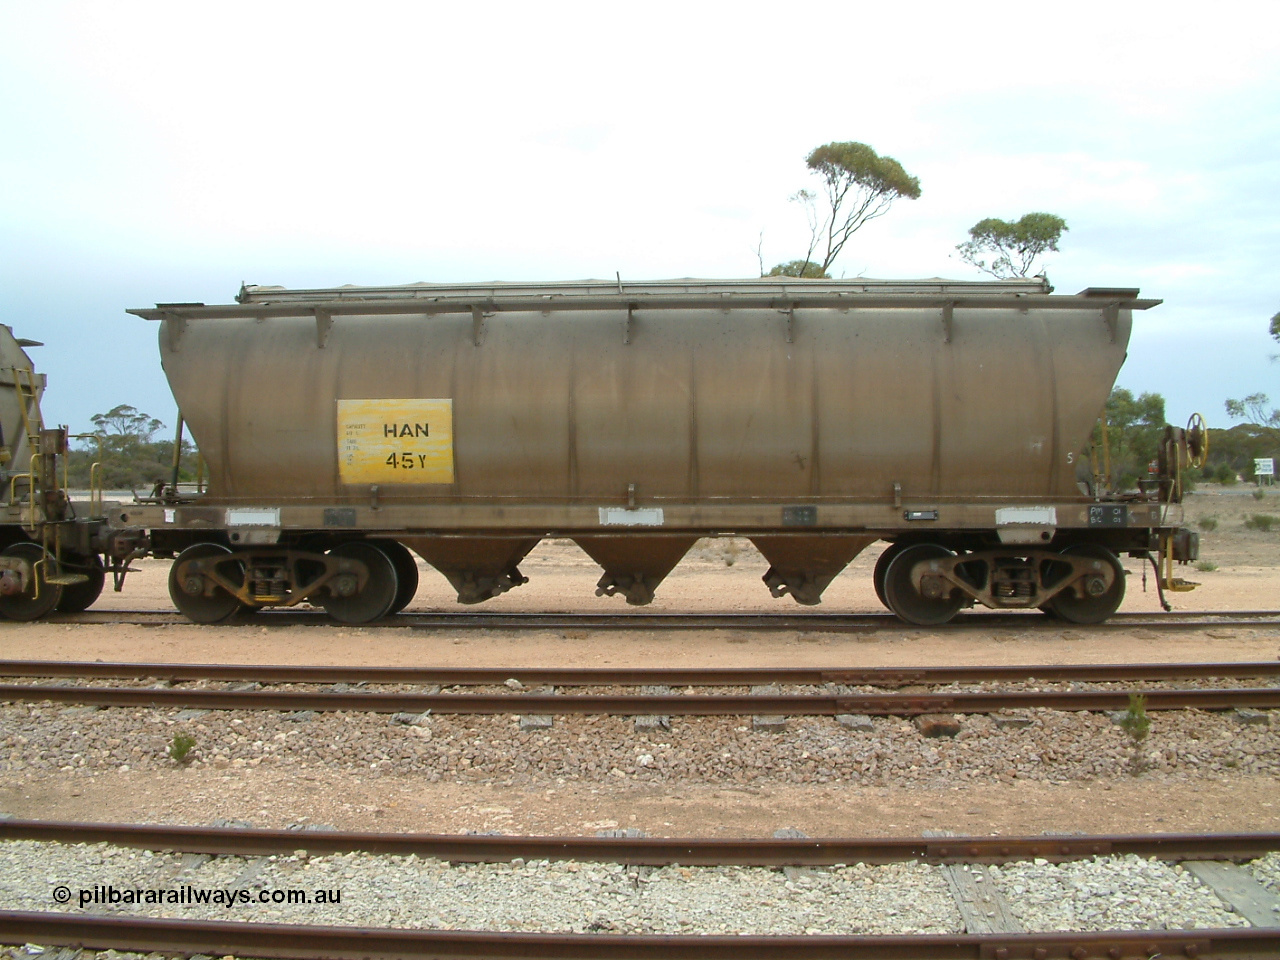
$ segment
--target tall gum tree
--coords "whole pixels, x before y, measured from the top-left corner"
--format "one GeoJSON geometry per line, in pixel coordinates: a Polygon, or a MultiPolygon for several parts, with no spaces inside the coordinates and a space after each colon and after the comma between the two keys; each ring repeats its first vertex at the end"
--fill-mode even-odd
{"type": "Polygon", "coordinates": [[[791,198],[805,207],[810,229],[810,238],[805,258],[778,265],[774,270],[802,268],[799,274],[788,272],[780,275],[811,277],[825,277],[851,236],[867,222],[884,215],[898,198],[917,199],[921,193],[919,180],[908,173],[897,160],[887,156],[881,156],[870,146],[857,142],[832,142],[816,148],[807,157],[807,166],[820,180],[820,193],[802,189],[791,198]]]}
{"type": "MultiPolygon", "coordinates": [[[[1270,400],[1267,394],[1259,392],[1246,397],[1242,400],[1232,399],[1225,401],[1226,412],[1231,419],[1244,420],[1262,428],[1280,439],[1280,409],[1269,408],[1270,400]]],[[[1280,343],[1280,311],[1270,319],[1269,334],[1280,343]]],[[[1272,360],[1280,359],[1280,357],[1273,355],[1272,360]]]]}
{"type": "Polygon", "coordinates": [[[1042,212],[1032,212],[1015,221],[1006,221],[995,218],[982,219],[969,230],[970,239],[956,247],[963,261],[999,279],[1031,276],[1038,258],[1048,251],[1056,252],[1061,235],[1068,230],[1065,220],[1055,215],[1042,212]]]}

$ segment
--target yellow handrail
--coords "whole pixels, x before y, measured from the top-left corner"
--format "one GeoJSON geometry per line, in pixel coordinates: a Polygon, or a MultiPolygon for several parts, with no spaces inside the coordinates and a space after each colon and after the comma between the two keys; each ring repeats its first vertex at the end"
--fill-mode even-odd
{"type": "MultiPolygon", "coordinates": [[[[97,445],[98,460],[91,465],[89,476],[90,510],[99,516],[103,511],[104,493],[101,468],[104,455],[102,437],[99,433],[69,435],[69,439],[93,439],[97,445]],[[98,481],[96,485],[94,479],[96,474],[98,481]]],[[[63,485],[69,487],[69,481],[63,485]]],[[[69,462],[69,456],[65,459],[69,462]]]]}
{"type": "MultiPolygon", "coordinates": [[[[36,464],[39,454],[32,454],[29,473],[11,474],[10,485],[9,503],[13,504],[17,500],[16,483],[18,479],[27,478],[29,487],[28,492],[29,523],[23,525],[26,532],[33,537],[37,531],[37,524],[35,511],[36,499],[36,464]]],[[[18,522],[22,523],[21,514],[18,522]]]]}
{"type": "Polygon", "coordinates": [[[11,474],[9,501],[11,503],[15,502],[17,496],[16,491],[16,480],[26,477],[31,482],[32,478],[30,473],[19,473],[17,474],[11,474]]]}
{"type": "Polygon", "coordinates": [[[32,577],[33,599],[38,600],[40,596],[40,585],[42,578],[39,571],[42,565],[47,565],[47,551],[43,557],[32,564],[32,577]]]}
{"type": "Polygon", "coordinates": [[[103,514],[104,509],[104,494],[102,477],[101,462],[96,460],[91,466],[89,478],[90,488],[90,509],[95,516],[103,514]],[[95,485],[95,474],[98,479],[95,485]]]}

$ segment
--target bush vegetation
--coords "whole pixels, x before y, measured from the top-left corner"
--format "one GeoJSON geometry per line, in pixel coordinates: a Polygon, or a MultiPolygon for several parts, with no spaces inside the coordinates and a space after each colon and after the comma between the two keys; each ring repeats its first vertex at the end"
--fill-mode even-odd
{"type": "MultiPolygon", "coordinates": [[[[155,439],[166,427],[163,422],[128,405],[120,405],[105,413],[91,417],[95,428],[93,438],[78,440],[68,459],[69,484],[74,488],[83,489],[89,486],[92,463],[100,463],[101,486],[109,490],[132,490],[148,494],[157,482],[168,482],[172,479],[173,439],[155,439]]],[[[184,438],[178,480],[188,483],[196,478],[197,453],[193,445],[184,438]]]]}

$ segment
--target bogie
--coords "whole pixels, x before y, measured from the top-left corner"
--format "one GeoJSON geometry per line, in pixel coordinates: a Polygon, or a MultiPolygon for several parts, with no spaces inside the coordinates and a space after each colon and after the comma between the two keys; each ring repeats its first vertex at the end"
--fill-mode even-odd
{"type": "Polygon", "coordinates": [[[1110,550],[1096,543],[1079,543],[1057,551],[1046,548],[1014,547],[987,548],[959,554],[939,545],[917,545],[898,550],[884,567],[884,591],[889,607],[911,623],[938,623],[948,604],[960,600],[997,609],[1038,608],[1057,618],[1079,623],[1099,623],[1115,612],[1124,596],[1124,569],[1110,550]]]}

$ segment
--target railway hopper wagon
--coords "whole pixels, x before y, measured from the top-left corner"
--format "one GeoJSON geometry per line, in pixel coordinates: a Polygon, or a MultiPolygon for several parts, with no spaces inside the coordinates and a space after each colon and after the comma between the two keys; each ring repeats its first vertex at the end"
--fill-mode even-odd
{"type": "Polygon", "coordinates": [[[902,619],[919,624],[943,623],[964,607],[1040,608],[1077,623],[1101,621],[1118,607],[1126,585],[1117,553],[1160,558],[1166,586],[1176,586],[1171,562],[1194,559],[1195,537],[1165,522],[1180,493],[1177,473],[1204,433],[1168,428],[1158,476],[1139,494],[1112,496],[1082,473],[1081,455],[1125,357],[1133,312],[1157,305],[1134,289],[1090,289],[1063,297],[1039,279],[1004,282],[762,281],[444,285],[296,290],[246,285],[233,305],[165,304],[129,312],[158,322],[162,361],[179,408],[210,469],[207,493],[120,508],[109,518],[121,538],[133,537],[157,555],[176,555],[169,586],[175,605],[193,621],[216,622],[244,608],[309,602],[347,623],[369,622],[405,606],[417,587],[416,553],[447,578],[462,603],[481,602],[527,582],[518,564],[543,537],[571,538],[603,569],[596,593],[643,605],[699,537],[748,536],[771,565],[763,579],[773,595],[812,605],[853,558],[878,540],[890,541],[873,574],[878,595],[902,619]]]}
{"type": "MultiPolygon", "coordinates": [[[[46,386],[45,375],[37,373],[25,348],[43,346],[34,340],[16,338],[10,327],[0,325],[0,618],[33,620],[53,611],[76,612],[86,609],[99,597],[106,578],[102,557],[111,534],[102,516],[106,508],[99,493],[88,500],[72,501],[65,487],[69,436],[67,427],[46,427],[39,405],[46,386]]],[[[128,565],[116,557],[112,568],[118,572],[128,565]]]]}

